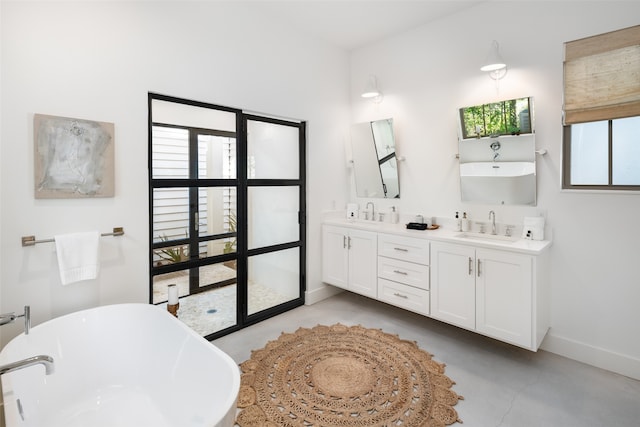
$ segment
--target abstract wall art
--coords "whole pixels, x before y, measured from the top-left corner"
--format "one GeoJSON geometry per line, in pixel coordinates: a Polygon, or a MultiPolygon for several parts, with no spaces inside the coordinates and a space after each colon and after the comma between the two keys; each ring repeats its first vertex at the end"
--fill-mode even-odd
{"type": "Polygon", "coordinates": [[[64,198],[114,197],[114,124],[110,123],[45,115],[34,114],[35,199],[64,198]]]}

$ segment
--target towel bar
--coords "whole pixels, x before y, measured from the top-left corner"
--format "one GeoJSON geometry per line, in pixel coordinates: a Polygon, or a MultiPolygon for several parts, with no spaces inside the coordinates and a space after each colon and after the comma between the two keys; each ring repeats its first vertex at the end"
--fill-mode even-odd
{"type": "MultiPolygon", "coordinates": [[[[53,238],[49,239],[36,240],[35,236],[23,236],[21,239],[23,247],[28,246],[33,246],[39,243],[48,243],[56,241],[53,238]]],[[[108,233],[102,233],[101,236],[120,236],[124,235],[124,231],[123,227],[114,227],[112,232],[108,233]]]]}

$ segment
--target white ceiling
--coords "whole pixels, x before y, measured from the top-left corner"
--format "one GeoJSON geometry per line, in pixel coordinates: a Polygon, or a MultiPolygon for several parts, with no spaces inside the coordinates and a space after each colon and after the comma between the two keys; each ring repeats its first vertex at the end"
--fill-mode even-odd
{"type": "Polygon", "coordinates": [[[471,7],[483,1],[445,0],[311,0],[283,0],[279,1],[264,0],[260,1],[251,1],[253,7],[260,8],[275,22],[323,39],[339,47],[350,50],[364,46],[467,8],[471,7]]]}

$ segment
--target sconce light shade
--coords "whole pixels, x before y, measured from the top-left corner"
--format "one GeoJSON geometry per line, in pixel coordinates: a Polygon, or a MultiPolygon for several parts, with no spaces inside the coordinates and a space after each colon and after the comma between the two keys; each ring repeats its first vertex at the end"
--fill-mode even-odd
{"type": "Polygon", "coordinates": [[[365,86],[365,88],[361,96],[364,98],[376,98],[381,96],[381,93],[378,87],[377,82],[376,76],[370,75],[365,86]]]}
{"type": "Polygon", "coordinates": [[[484,62],[484,65],[480,69],[481,71],[488,72],[490,77],[495,80],[503,78],[506,74],[507,70],[507,66],[505,62],[502,58],[499,51],[499,46],[497,41],[493,40],[492,43],[491,48],[484,62]]]}

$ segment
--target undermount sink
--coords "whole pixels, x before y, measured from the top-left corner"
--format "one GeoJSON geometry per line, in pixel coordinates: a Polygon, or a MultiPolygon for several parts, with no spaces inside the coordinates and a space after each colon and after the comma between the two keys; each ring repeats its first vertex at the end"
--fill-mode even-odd
{"type": "Polygon", "coordinates": [[[515,236],[495,235],[484,233],[464,232],[454,236],[454,237],[472,240],[488,241],[498,243],[513,243],[519,239],[515,236]]]}

